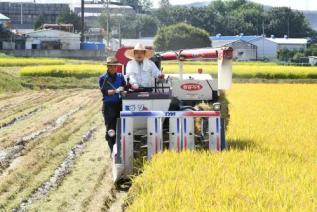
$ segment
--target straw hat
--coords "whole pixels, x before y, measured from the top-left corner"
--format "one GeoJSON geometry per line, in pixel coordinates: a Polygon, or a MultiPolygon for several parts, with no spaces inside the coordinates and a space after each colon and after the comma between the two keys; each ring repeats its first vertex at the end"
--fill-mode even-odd
{"type": "Polygon", "coordinates": [[[146,49],[141,43],[137,43],[134,48],[135,49],[130,49],[125,52],[125,56],[130,59],[134,59],[135,58],[134,53],[134,51],[145,51],[145,58],[149,58],[148,59],[153,57],[154,55],[154,51],[149,49],[146,49]]]}
{"type": "Polygon", "coordinates": [[[117,61],[116,57],[110,56],[112,57],[107,57],[106,61],[106,65],[119,65],[121,64],[117,61]]]}

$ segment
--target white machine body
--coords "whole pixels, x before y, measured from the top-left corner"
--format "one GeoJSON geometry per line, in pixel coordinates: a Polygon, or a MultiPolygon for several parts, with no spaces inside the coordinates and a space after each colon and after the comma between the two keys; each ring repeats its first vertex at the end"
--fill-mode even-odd
{"type": "MultiPolygon", "coordinates": [[[[185,150],[191,151],[202,147],[211,151],[216,152],[220,151],[226,148],[224,128],[224,121],[221,117],[221,111],[198,111],[194,109],[186,109],[178,111],[174,111],[170,108],[176,98],[178,102],[190,104],[189,102],[199,103],[205,101],[214,103],[220,94],[219,90],[225,90],[230,88],[232,83],[232,48],[216,49],[207,49],[182,50],[174,52],[167,52],[159,55],[161,60],[179,60],[179,74],[169,74],[165,76],[166,80],[158,85],[153,92],[148,92],[130,93],[123,98],[123,106],[119,121],[117,125],[117,131],[116,142],[113,153],[113,180],[116,182],[121,179],[126,179],[133,175],[135,166],[134,162],[136,158],[134,154],[144,155],[147,159],[151,159],[154,155],[166,149],[179,152],[185,150]],[[210,74],[185,74],[183,70],[183,61],[189,59],[209,59],[212,58],[218,58],[218,78],[214,79],[210,74]],[[198,123],[203,127],[197,128],[198,123]]],[[[122,54],[124,51],[117,51],[122,54]]]]}

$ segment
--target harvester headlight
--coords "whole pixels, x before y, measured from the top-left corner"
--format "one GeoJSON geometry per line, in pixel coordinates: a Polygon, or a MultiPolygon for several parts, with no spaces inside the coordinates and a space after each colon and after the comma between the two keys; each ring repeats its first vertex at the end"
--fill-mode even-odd
{"type": "Polygon", "coordinates": [[[111,129],[108,131],[108,136],[110,137],[114,137],[116,135],[115,130],[111,129]]]}
{"type": "Polygon", "coordinates": [[[213,110],[216,111],[220,111],[221,109],[221,104],[219,103],[214,103],[213,106],[213,110]]]}

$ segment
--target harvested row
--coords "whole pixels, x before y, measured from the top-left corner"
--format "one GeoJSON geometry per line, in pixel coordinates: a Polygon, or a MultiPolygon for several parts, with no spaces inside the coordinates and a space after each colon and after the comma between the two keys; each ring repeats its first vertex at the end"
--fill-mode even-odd
{"type": "Polygon", "coordinates": [[[53,131],[62,127],[69,118],[80,110],[81,109],[80,107],[70,111],[66,114],[62,116],[57,119],[50,125],[36,131],[28,135],[23,137],[16,141],[15,145],[13,147],[9,147],[5,149],[0,151],[0,165],[1,163],[0,172],[1,172],[8,167],[15,158],[19,157],[28,144],[33,141],[37,139],[42,138],[48,135],[53,132],[53,131]]]}
{"type": "MultiPolygon", "coordinates": [[[[50,103],[50,101],[61,101],[66,98],[70,96],[75,94],[75,91],[68,91],[60,92],[62,91],[44,90],[46,91],[38,92],[30,92],[32,91],[17,93],[19,94],[21,93],[21,96],[18,96],[10,98],[5,98],[1,100],[0,101],[0,118],[2,123],[6,121],[4,120],[8,118],[13,118],[19,116],[19,113],[23,114],[28,112],[27,111],[27,110],[34,109],[39,107],[39,105],[42,105],[46,103],[50,103]]],[[[12,94],[8,94],[9,97],[12,94]]]]}
{"type": "MultiPolygon", "coordinates": [[[[111,162],[109,158],[107,145],[104,141],[104,130],[101,125],[97,130],[95,138],[87,144],[85,150],[80,157],[76,160],[71,172],[66,176],[60,186],[56,190],[52,191],[46,196],[35,202],[27,208],[30,211],[42,210],[43,211],[61,211],[59,210],[68,211],[105,211],[109,206],[113,198],[114,198],[113,185],[111,178],[111,162]]],[[[101,122],[101,120],[97,120],[101,122]]]]}
{"type": "Polygon", "coordinates": [[[26,92],[12,93],[5,95],[4,94],[0,100],[0,108],[1,114],[6,111],[11,110],[22,105],[27,104],[38,99],[40,99],[47,95],[51,95],[51,93],[47,92],[40,92],[24,91],[26,92]]]}
{"type": "Polygon", "coordinates": [[[168,152],[156,156],[151,162],[146,165],[144,172],[140,176],[135,178],[130,193],[130,204],[129,211],[203,211],[207,210],[218,211],[316,211],[317,195],[317,176],[316,167],[317,147],[316,143],[317,133],[316,127],[317,123],[317,84],[237,84],[226,94],[229,100],[230,122],[228,126],[227,137],[229,145],[229,150],[219,153],[195,152],[184,152],[180,153],[168,152]]]}
{"type": "Polygon", "coordinates": [[[16,116],[8,121],[4,121],[3,123],[0,123],[0,129],[3,128],[9,127],[13,125],[19,121],[21,121],[26,119],[33,115],[37,112],[41,110],[42,108],[40,107],[38,108],[36,108],[27,112],[22,111],[24,112],[24,113],[20,115],[16,116]]]}
{"type": "Polygon", "coordinates": [[[1,129],[0,142],[0,149],[4,149],[13,145],[20,139],[40,130],[48,127],[52,125],[58,118],[63,116],[73,110],[77,108],[83,108],[92,104],[96,103],[96,98],[98,98],[99,94],[98,92],[93,92],[85,90],[80,91],[82,92],[75,92],[73,96],[71,93],[67,99],[67,95],[63,95],[62,97],[59,97],[52,102],[44,103],[43,106],[44,109],[38,112],[37,115],[32,117],[28,119],[17,123],[13,127],[1,129]]]}
{"type": "MultiPolygon", "coordinates": [[[[98,127],[98,131],[103,134],[98,137],[103,137],[104,130],[103,130],[100,112],[100,104],[98,100],[99,96],[95,94],[94,90],[88,91],[82,90],[77,97],[81,97],[82,102],[84,102],[82,109],[70,116],[61,128],[56,129],[45,137],[36,139],[27,145],[20,156],[13,161],[11,165],[0,178],[0,209],[5,210],[11,210],[19,207],[22,202],[27,200],[39,187],[53,176],[54,172],[63,162],[72,148],[81,142],[81,137],[93,127],[98,127]],[[84,96],[88,96],[85,101],[84,96]]],[[[70,98],[74,105],[80,106],[80,104],[72,98],[70,98]]],[[[16,132],[20,129],[17,123],[14,127],[16,132]]],[[[55,107],[55,110],[61,110],[63,107],[55,107]]],[[[57,111],[51,111],[52,115],[57,111]]],[[[67,104],[63,106],[67,108],[67,104]]],[[[38,113],[35,117],[39,117],[38,113]]],[[[102,160],[106,161],[104,157],[102,160]]]]}
{"type": "Polygon", "coordinates": [[[72,167],[74,162],[77,158],[81,154],[85,147],[86,143],[90,141],[94,135],[96,128],[92,128],[84,135],[80,142],[73,147],[72,148],[69,152],[67,156],[64,160],[54,172],[54,174],[33,193],[27,200],[23,201],[20,205],[15,211],[23,211],[30,205],[35,201],[40,199],[44,197],[53,189],[54,189],[61,184],[60,183],[64,180],[65,176],[69,173],[72,167]]]}

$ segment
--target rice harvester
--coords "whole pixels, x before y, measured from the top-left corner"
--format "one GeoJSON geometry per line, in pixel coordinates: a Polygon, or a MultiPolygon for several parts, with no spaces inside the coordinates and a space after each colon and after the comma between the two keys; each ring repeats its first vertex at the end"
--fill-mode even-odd
{"type": "MultiPolygon", "coordinates": [[[[207,149],[211,151],[220,151],[226,148],[225,133],[225,123],[220,110],[221,106],[219,99],[220,91],[229,89],[232,82],[232,48],[219,48],[217,49],[208,48],[204,49],[193,49],[167,52],[155,55],[152,59],[158,67],[161,67],[161,61],[178,60],[179,74],[166,74],[164,80],[155,80],[155,87],[147,88],[142,88],[135,92],[127,92],[122,95],[122,101],[123,107],[118,121],[116,130],[117,134],[113,154],[113,180],[116,182],[121,179],[126,179],[134,173],[134,164],[136,160],[144,158],[150,159],[156,154],[166,149],[177,151],[201,149],[207,149]],[[217,79],[213,78],[210,74],[199,73],[189,74],[183,72],[184,61],[191,60],[203,60],[214,59],[218,59],[218,75],[217,79]],[[197,106],[203,102],[213,105],[210,110],[204,110],[197,106]]],[[[123,65],[127,63],[127,59],[124,57],[125,47],[118,50],[116,57],[123,65]]]]}

